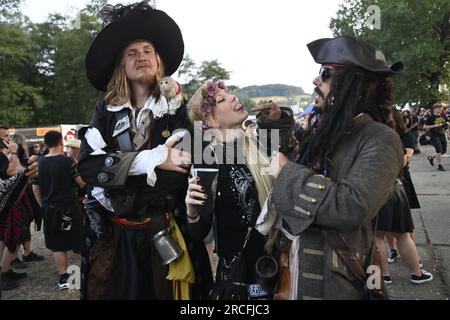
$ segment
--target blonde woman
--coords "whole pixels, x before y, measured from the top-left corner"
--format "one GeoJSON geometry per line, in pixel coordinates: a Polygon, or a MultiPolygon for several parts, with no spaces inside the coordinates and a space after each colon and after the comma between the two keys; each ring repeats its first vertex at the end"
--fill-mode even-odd
{"type": "MultiPolygon", "coordinates": [[[[209,210],[201,209],[207,199],[207,190],[203,190],[196,176],[189,180],[189,187],[186,199],[188,223],[188,230],[191,236],[202,240],[208,233],[213,223],[217,256],[219,257],[216,275],[216,282],[209,299],[230,299],[243,300],[263,297],[267,298],[271,295],[256,284],[255,262],[263,255],[266,238],[255,229],[255,224],[272,186],[272,176],[262,174],[261,169],[268,164],[266,157],[257,147],[258,142],[253,140],[252,135],[243,134],[242,125],[248,115],[244,107],[234,95],[228,92],[223,81],[208,81],[200,87],[188,103],[189,116],[194,125],[205,132],[212,133],[216,138],[207,148],[211,147],[215,159],[212,165],[206,165],[206,159],[200,164],[195,163],[193,168],[206,166],[218,169],[217,189],[214,195],[214,209],[209,210]]],[[[292,128],[293,121],[292,112],[280,108],[273,103],[267,106],[268,111],[262,117],[276,124],[292,128]]]]}

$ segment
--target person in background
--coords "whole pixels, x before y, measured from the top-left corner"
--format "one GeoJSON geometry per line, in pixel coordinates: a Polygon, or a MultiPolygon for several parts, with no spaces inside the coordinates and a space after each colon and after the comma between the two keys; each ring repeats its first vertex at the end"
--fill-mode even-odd
{"type": "Polygon", "coordinates": [[[71,139],[73,140],[69,140],[65,145],[66,149],[66,155],[70,158],[76,163],[78,164],[80,151],[81,141],[77,139],[71,139]]]}
{"type": "Polygon", "coordinates": [[[45,144],[49,151],[47,155],[39,162],[39,183],[44,221],[44,232],[46,247],[53,252],[55,263],[59,273],[59,278],[57,283],[60,290],[68,289],[68,282],[69,274],[67,273],[68,261],[67,251],[72,251],[76,253],[80,253],[82,244],[83,223],[83,217],[77,200],[77,196],[72,185],[76,182],[80,187],[84,187],[84,183],[80,177],[75,162],[63,154],[64,147],[61,133],[56,131],[50,131],[45,134],[44,139],[45,144]]]}
{"type": "MultiPolygon", "coordinates": [[[[43,256],[37,254],[31,250],[31,233],[30,231],[31,223],[34,219],[36,231],[40,229],[42,222],[41,208],[33,193],[31,182],[31,180],[27,185],[22,201],[26,201],[27,205],[22,206],[22,220],[24,224],[23,235],[23,250],[22,260],[17,256],[12,262],[12,267],[16,269],[22,269],[26,268],[25,262],[38,262],[44,260],[43,256]]],[[[26,167],[30,156],[27,151],[27,144],[25,136],[18,134],[14,134],[11,138],[18,146],[18,155],[22,166],[26,167]]]]}
{"type": "Polygon", "coordinates": [[[414,139],[411,133],[407,131],[401,112],[392,107],[389,124],[398,133],[404,148],[404,158],[403,167],[400,175],[407,199],[400,199],[396,197],[391,197],[381,209],[379,214],[376,235],[375,239],[380,252],[384,282],[388,284],[392,283],[388,265],[388,258],[395,259],[395,253],[388,256],[386,244],[386,238],[388,232],[396,238],[398,250],[406,264],[411,274],[410,281],[415,284],[422,284],[433,280],[432,274],[421,268],[417,249],[411,235],[413,232],[414,226],[410,208],[420,208],[420,206],[409,171],[409,164],[413,155],[414,147],[414,139]]]}
{"type": "MultiPolygon", "coordinates": [[[[80,151],[81,141],[77,139],[73,139],[68,141],[65,145],[66,149],[66,155],[74,161],[77,166],[78,164],[80,151]]],[[[87,192],[86,187],[84,180],[80,177],[83,183],[84,187],[80,187],[78,184],[74,184],[79,203],[83,213],[85,214],[85,211],[83,205],[83,201],[85,200],[87,192]]]]}
{"type": "Polygon", "coordinates": [[[25,163],[26,167],[22,166],[18,154],[18,145],[11,140],[8,127],[4,125],[0,125],[0,176],[2,191],[0,194],[0,198],[2,206],[0,212],[0,239],[1,281],[0,288],[6,290],[18,287],[18,280],[24,279],[27,275],[26,273],[18,273],[11,269],[11,263],[17,256],[19,246],[23,241],[23,227],[21,210],[30,207],[29,203],[23,196],[26,185],[29,177],[36,177],[38,173],[38,165],[36,156],[32,157],[25,163]]]}
{"type": "MultiPolygon", "coordinates": [[[[448,106],[444,104],[443,103],[442,115],[446,117],[448,121],[449,120],[450,121],[448,106]]],[[[447,135],[447,140],[450,140],[450,126],[449,125],[445,126],[445,127],[447,135]]]]}
{"type": "Polygon", "coordinates": [[[434,166],[434,160],[436,160],[438,165],[437,168],[438,171],[446,171],[442,165],[442,155],[447,152],[447,141],[445,132],[449,125],[449,121],[446,116],[442,114],[442,110],[445,104],[441,103],[435,103],[433,106],[433,114],[428,117],[424,125],[424,129],[429,129],[430,133],[431,143],[435,149],[436,154],[433,156],[428,156],[427,158],[431,166],[434,166]]]}
{"type": "Polygon", "coordinates": [[[27,153],[31,156],[35,155],[39,156],[41,151],[41,147],[39,143],[37,143],[33,144],[33,145],[29,147],[29,152],[27,153]]]}
{"type": "Polygon", "coordinates": [[[419,117],[417,116],[417,112],[414,108],[410,110],[409,120],[410,126],[406,129],[413,135],[414,141],[414,154],[420,154],[421,152],[419,148],[419,142],[418,144],[419,134],[419,117]]]}

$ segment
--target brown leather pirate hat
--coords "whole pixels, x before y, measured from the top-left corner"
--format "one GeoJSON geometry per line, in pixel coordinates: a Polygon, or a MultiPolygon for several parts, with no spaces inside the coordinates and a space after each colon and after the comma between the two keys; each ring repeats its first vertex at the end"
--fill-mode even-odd
{"type": "Polygon", "coordinates": [[[123,51],[129,43],[135,40],[147,40],[152,43],[164,62],[165,71],[165,75],[170,76],[177,70],[183,58],[184,52],[184,43],[181,31],[176,22],[163,11],[155,9],[144,2],[126,6],[120,5],[113,6],[108,5],[103,9],[101,14],[105,17],[104,25],[106,25],[98,34],[91,45],[86,57],[85,64],[88,79],[93,86],[100,91],[106,91],[107,86],[112,76],[115,66],[123,51]]]}
{"type": "Polygon", "coordinates": [[[400,73],[405,69],[403,62],[397,62],[391,65],[387,65],[382,51],[377,49],[364,41],[358,40],[348,36],[341,36],[343,37],[319,39],[308,44],[308,48],[315,61],[319,64],[340,64],[363,69],[370,72],[385,76],[388,76],[400,73]]]}

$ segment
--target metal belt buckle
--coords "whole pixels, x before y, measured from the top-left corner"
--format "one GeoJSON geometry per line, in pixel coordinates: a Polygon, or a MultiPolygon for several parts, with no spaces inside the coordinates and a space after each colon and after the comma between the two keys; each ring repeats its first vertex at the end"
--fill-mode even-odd
{"type": "Polygon", "coordinates": [[[269,293],[265,290],[264,290],[262,286],[258,284],[249,284],[247,287],[248,294],[250,298],[251,299],[255,299],[264,298],[269,296],[269,293]]]}

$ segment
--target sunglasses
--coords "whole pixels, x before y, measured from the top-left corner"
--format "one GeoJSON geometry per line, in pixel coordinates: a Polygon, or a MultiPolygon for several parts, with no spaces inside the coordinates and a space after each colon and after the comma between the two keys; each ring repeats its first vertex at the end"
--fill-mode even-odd
{"type": "Polygon", "coordinates": [[[321,67],[319,71],[320,78],[321,82],[325,82],[329,80],[334,73],[335,71],[335,69],[331,67],[327,66],[321,66],[321,67]]]}

